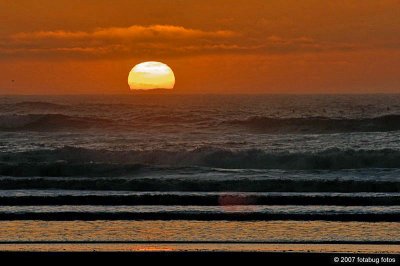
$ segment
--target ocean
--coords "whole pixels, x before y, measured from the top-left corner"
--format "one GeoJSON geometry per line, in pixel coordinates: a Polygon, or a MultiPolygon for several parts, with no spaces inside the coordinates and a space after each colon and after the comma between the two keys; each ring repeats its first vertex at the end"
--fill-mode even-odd
{"type": "Polygon", "coordinates": [[[0,227],[0,249],[5,250],[141,250],[229,250],[354,252],[400,252],[400,95],[214,95],[137,94],[109,96],[0,96],[0,227]]]}

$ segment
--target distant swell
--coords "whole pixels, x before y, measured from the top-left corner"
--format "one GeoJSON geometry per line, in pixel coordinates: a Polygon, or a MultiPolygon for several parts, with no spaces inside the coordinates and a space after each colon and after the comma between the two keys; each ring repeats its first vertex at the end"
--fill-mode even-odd
{"type": "Polygon", "coordinates": [[[14,105],[17,107],[23,108],[40,109],[64,109],[69,106],[65,105],[48,102],[38,101],[22,101],[24,102],[19,102],[14,105]]]}
{"type": "Polygon", "coordinates": [[[82,129],[95,127],[108,126],[112,124],[112,122],[108,120],[104,119],[83,117],[77,117],[69,116],[61,114],[29,114],[25,115],[0,115],[0,130],[7,131],[18,131],[22,130],[43,131],[49,131],[67,129],[82,129]]]}
{"type": "Polygon", "coordinates": [[[400,168],[400,151],[391,149],[373,150],[343,150],[335,148],[317,152],[299,152],[295,153],[285,152],[271,152],[256,149],[234,150],[207,147],[191,150],[178,150],[174,151],[160,150],[139,151],[141,150],[121,151],[97,150],[79,148],[65,147],[60,149],[50,150],[40,150],[16,153],[0,153],[0,175],[25,175],[30,176],[35,175],[68,176],[106,173],[104,175],[120,175],[137,169],[138,165],[181,167],[194,166],[233,169],[283,169],[292,170],[333,169],[386,168],[400,168]]]}
{"type": "Polygon", "coordinates": [[[232,120],[224,122],[223,124],[243,127],[265,133],[330,133],[353,132],[383,132],[400,130],[400,115],[387,115],[379,117],[360,119],[334,118],[319,117],[297,118],[281,118],[259,117],[254,117],[242,120],[232,120]]]}
{"type": "MultiPolygon", "coordinates": [[[[276,118],[257,116],[244,119],[237,119],[222,121],[216,117],[197,114],[167,114],[163,115],[157,114],[153,114],[144,116],[126,117],[123,120],[115,121],[98,117],[67,115],[59,113],[48,113],[44,114],[24,114],[0,115],[0,131],[44,131],[69,130],[82,130],[94,128],[102,129],[111,128],[114,130],[118,129],[131,130],[140,127],[174,127],[189,126],[221,131],[228,129],[232,130],[242,129],[249,130],[255,133],[284,134],[322,134],[339,133],[362,132],[383,132],[396,131],[400,130],[400,115],[389,115],[372,118],[357,119],[343,118],[314,117],[292,118],[276,118]]],[[[64,107],[47,103],[37,102],[25,102],[19,104],[25,107],[38,109],[64,108],[64,107]]]]}

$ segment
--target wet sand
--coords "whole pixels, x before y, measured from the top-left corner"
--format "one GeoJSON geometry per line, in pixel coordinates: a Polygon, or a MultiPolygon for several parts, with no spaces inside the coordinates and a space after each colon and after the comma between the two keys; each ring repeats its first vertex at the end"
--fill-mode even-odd
{"type": "Polygon", "coordinates": [[[345,222],[323,221],[178,221],[32,221],[0,221],[0,250],[5,251],[249,251],[272,252],[315,252],[388,253],[395,254],[400,252],[400,223],[394,222],[345,222]]]}

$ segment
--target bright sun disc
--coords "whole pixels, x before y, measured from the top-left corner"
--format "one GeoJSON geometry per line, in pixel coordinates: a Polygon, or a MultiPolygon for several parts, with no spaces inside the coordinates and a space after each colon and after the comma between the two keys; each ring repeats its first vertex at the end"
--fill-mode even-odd
{"type": "Polygon", "coordinates": [[[175,82],[175,77],[173,72],[171,68],[167,65],[163,63],[159,62],[149,61],[151,62],[144,62],[136,65],[130,72],[128,78],[128,83],[131,90],[140,90],[163,89],[173,89],[175,82]]]}

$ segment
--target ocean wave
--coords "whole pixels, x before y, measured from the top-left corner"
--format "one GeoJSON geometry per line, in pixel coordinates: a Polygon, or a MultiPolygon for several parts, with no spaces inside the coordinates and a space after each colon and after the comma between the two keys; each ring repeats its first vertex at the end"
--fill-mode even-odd
{"type": "Polygon", "coordinates": [[[113,120],[89,115],[84,116],[68,115],[57,109],[69,107],[56,104],[37,102],[24,102],[20,103],[20,107],[32,109],[36,108],[49,113],[11,114],[0,115],[0,130],[7,131],[49,131],[70,129],[81,130],[93,128],[107,128],[111,127],[115,130],[116,128],[129,131],[141,127],[162,127],[175,128],[179,130],[187,126],[218,131],[243,129],[255,133],[280,134],[325,134],[340,133],[363,132],[383,132],[396,131],[400,130],[400,115],[389,115],[371,118],[354,119],[346,118],[313,117],[293,118],[277,118],[257,116],[240,119],[234,119],[222,120],[222,118],[211,115],[195,113],[175,113],[163,114],[155,113],[139,114],[128,116],[124,116],[120,119],[113,120]]]}
{"type": "MultiPolygon", "coordinates": [[[[144,191],[159,191],[223,192],[339,192],[343,193],[356,192],[381,192],[385,193],[392,192],[400,193],[400,183],[395,181],[381,181],[369,180],[365,181],[355,180],[323,180],[287,179],[283,178],[270,180],[271,179],[239,179],[221,180],[199,179],[168,179],[147,177],[125,178],[98,178],[94,177],[86,178],[71,178],[67,177],[63,178],[35,177],[9,177],[0,179],[0,185],[3,190],[18,189],[61,189],[84,190],[144,191]]],[[[227,201],[230,199],[223,199],[227,201]]]]}
{"type": "Polygon", "coordinates": [[[98,173],[104,165],[104,171],[112,172],[114,168],[120,171],[124,166],[139,165],[182,167],[202,167],[230,169],[274,169],[297,170],[310,170],[319,169],[323,170],[372,168],[400,168],[400,151],[392,149],[372,150],[357,150],[351,149],[343,150],[336,148],[329,149],[318,152],[270,152],[258,149],[233,150],[210,147],[205,147],[192,150],[138,150],[120,151],[100,150],[70,147],[64,147],[59,149],[49,150],[39,150],[13,153],[7,152],[0,153],[0,174],[5,175],[17,172],[27,172],[31,171],[40,173],[41,169],[45,172],[51,172],[50,169],[54,169],[54,173],[62,174],[64,170],[76,165],[76,169],[82,169],[82,173],[86,175],[92,171],[98,173]],[[21,164],[26,164],[22,168],[21,164]]]}
{"type": "Polygon", "coordinates": [[[0,115],[0,130],[7,131],[21,131],[25,130],[40,131],[47,131],[67,129],[83,129],[95,127],[101,127],[108,126],[112,125],[112,121],[105,119],[96,118],[88,117],[83,117],[71,116],[60,114],[37,114],[17,115],[0,115]]]}
{"type": "Polygon", "coordinates": [[[400,130],[400,115],[386,115],[378,117],[358,119],[342,118],[315,117],[297,118],[275,118],[258,116],[240,120],[238,119],[225,121],[223,124],[243,127],[263,133],[332,133],[355,132],[378,132],[395,131],[400,130]]]}
{"type": "Polygon", "coordinates": [[[48,102],[40,101],[21,101],[23,102],[19,102],[15,103],[14,107],[26,108],[39,109],[64,109],[68,107],[68,105],[61,104],[48,102]]]}
{"type": "Polygon", "coordinates": [[[56,162],[54,163],[0,163],[0,175],[5,176],[54,176],[64,177],[68,176],[70,177],[77,176],[122,176],[135,174],[145,167],[145,166],[138,164],[124,164],[92,163],[78,163],[56,162]]]}
{"type": "Polygon", "coordinates": [[[297,205],[301,206],[312,205],[319,205],[360,206],[364,205],[369,206],[398,206],[400,202],[400,195],[396,193],[388,193],[384,195],[375,195],[378,193],[367,193],[368,196],[361,196],[356,193],[344,193],[337,195],[339,193],[326,193],[323,195],[316,195],[310,192],[304,193],[277,193],[274,195],[259,193],[229,193],[225,192],[221,193],[208,193],[204,192],[195,194],[176,194],[167,192],[162,194],[140,193],[132,195],[77,195],[29,196],[0,196],[0,206],[14,206],[69,205],[100,205],[105,206],[128,205],[178,205],[185,206],[189,205],[196,206],[224,206],[247,205],[297,205]]]}

